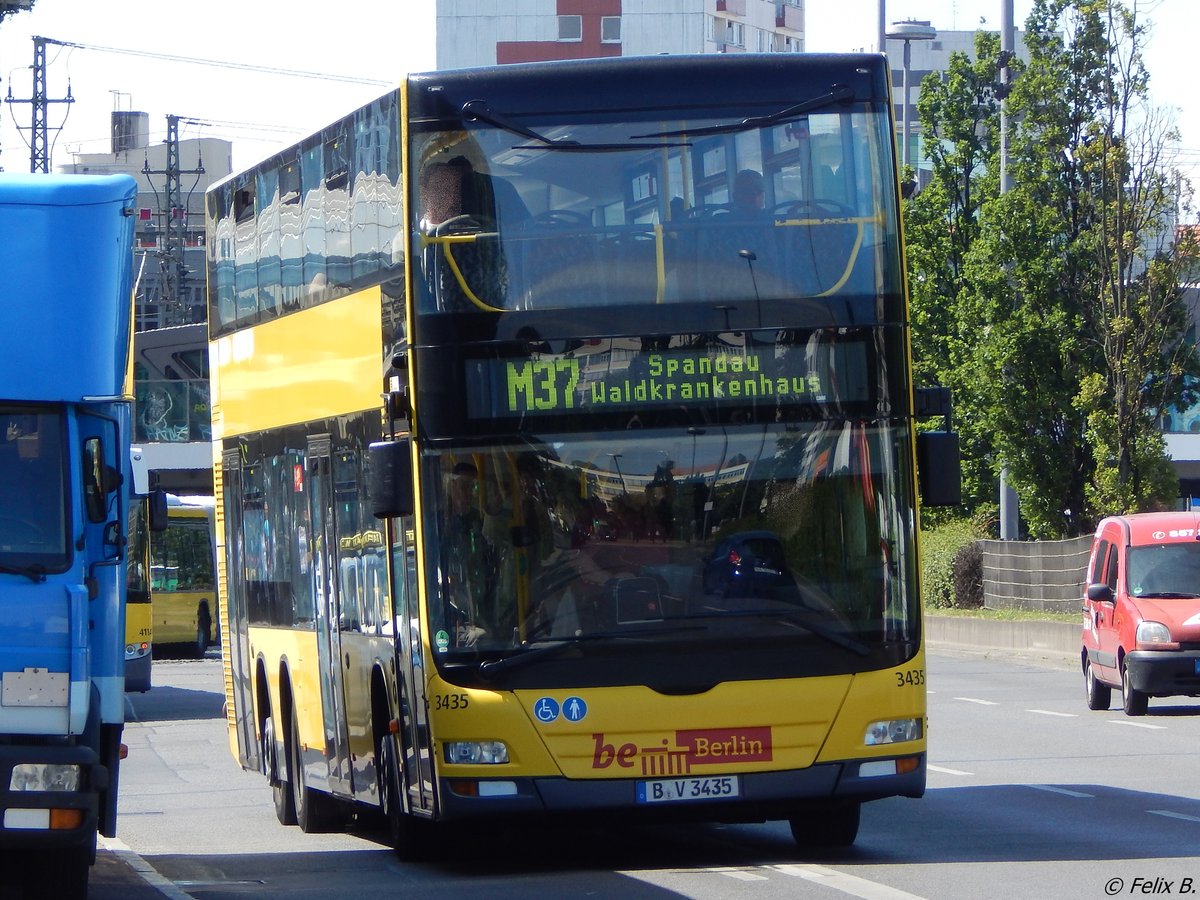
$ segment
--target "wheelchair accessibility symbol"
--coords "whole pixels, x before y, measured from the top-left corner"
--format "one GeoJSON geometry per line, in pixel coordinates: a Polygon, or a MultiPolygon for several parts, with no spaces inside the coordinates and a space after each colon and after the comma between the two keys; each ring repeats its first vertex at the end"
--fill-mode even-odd
{"type": "Polygon", "coordinates": [[[560,710],[558,702],[550,697],[543,697],[536,701],[534,707],[534,714],[538,721],[542,723],[549,723],[554,721],[558,718],[560,710]]]}

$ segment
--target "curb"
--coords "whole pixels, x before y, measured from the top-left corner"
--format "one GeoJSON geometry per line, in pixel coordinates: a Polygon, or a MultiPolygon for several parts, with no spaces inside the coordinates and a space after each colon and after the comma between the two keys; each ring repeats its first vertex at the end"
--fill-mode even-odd
{"type": "Polygon", "coordinates": [[[925,615],[926,636],[931,646],[938,649],[943,647],[1001,656],[1013,655],[1075,666],[1079,665],[1081,638],[1081,625],[1063,622],[1042,622],[1030,620],[1007,621],[975,618],[925,615]]]}

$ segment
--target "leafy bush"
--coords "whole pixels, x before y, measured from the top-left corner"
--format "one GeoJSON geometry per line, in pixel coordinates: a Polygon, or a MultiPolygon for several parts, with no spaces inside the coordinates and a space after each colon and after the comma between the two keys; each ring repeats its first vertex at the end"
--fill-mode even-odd
{"type": "MultiPolygon", "coordinates": [[[[928,608],[953,608],[956,604],[955,561],[960,551],[976,542],[980,536],[977,524],[967,520],[958,519],[941,523],[937,527],[921,531],[918,537],[920,542],[922,603],[928,608]]],[[[981,581],[981,557],[978,563],[981,581]]],[[[980,606],[982,601],[980,586],[980,606]]]]}
{"type": "Polygon", "coordinates": [[[984,604],[983,584],[983,551],[979,540],[973,540],[956,551],[952,561],[953,608],[962,609],[980,609],[984,604]]]}

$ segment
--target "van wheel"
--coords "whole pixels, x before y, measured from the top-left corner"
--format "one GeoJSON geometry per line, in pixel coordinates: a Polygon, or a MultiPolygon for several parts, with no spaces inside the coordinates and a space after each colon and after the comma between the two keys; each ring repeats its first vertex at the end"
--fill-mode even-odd
{"type": "Polygon", "coordinates": [[[1085,680],[1087,699],[1087,705],[1090,710],[1108,710],[1111,704],[1111,688],[1097,679],[1090,662],[1085,664],[1085,680]]]}
{"type": "Polygon", "coordinates": [[[1146,713],[1148,706],[1148,695],[1131,687],[1129,676],[1122,663],[1121,671],[1122,679],[1122,690],[1123,708],[1126,715],[1131,716],[1140,716],[1146,713]]]}

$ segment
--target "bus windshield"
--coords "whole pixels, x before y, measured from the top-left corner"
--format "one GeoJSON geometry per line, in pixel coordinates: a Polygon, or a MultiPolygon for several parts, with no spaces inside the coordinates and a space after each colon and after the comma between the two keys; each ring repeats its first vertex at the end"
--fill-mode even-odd
{"type": "Polygon", "coordinates": [[[806,103],[782,109],[764,105],[750,117],[744,104],[724,118],[707,109],[701,116],[678,110],[521,117],[520,121],[491,111],[484,100],[466,104],[462,121],[429,130],[415,139],[413,253],[422,263],[420,306],[423,311],[489,311],[690,302],[766,301],[837,294],[864,298],[858,321],[876,319],[875,297],[899,290],[892,255],[897,249],[893,174],[885,148],[889,138],[887,108],[831,101],[800,114],[806,103]]]}
{"type": "Polygon", "coordinates": [[[25,573],[33,577],[65,569],[69,559],[66,522],[67,495],[64,469],[63,422],[61,413],[49,409],[23,406],[0,406],[0,565],[7,571],[25,573]]]}
{"type": "MultiPolygon", "coordinates": [[[[626,678],[638,643],[655,654],[723,651],[703,672],[714,678],[765,677],[855,670],[865,656],[916,639],[918,609],[904,511],[891,499],[905,494],[892,450],[899,437],[890,428],[824,421],[799,428],[778,427],[661,430],[605,442],[593,436],[544,434],[524,445],[474,448],[469,452],[438,452],[429,467],[440,516],[432,529],[440,548],[431,596],[441,595],[430,622],[441,661],[491,662],[537,651],[548,642],[588,643],[580,652],[593,657],[619,653],[626,678]]],[[[602,663],[590,677],[604,678],[602,663]]]]}

